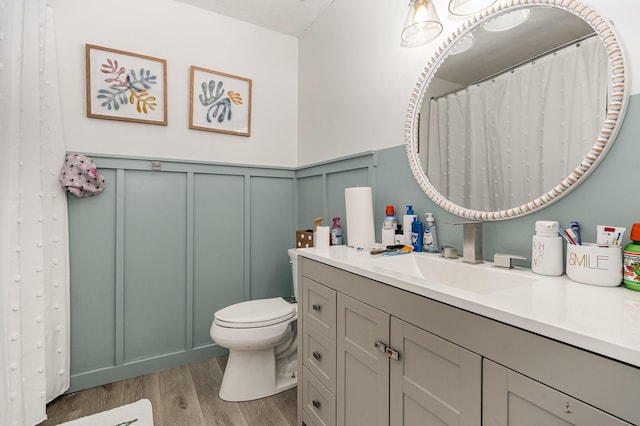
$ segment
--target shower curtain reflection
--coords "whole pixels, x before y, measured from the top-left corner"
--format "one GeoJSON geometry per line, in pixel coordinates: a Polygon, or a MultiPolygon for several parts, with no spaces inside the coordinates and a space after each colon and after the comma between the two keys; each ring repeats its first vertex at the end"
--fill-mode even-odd
{"type": "Polygon", "coordinates": [[[577,167],[593,145],[603,122],[607,99],[607,56],[596,36],[541,58],[482,83],[473,85],[449,95],[430,101],[427,165],[426,173],[436,189],[454,203],[474,210],[487,211],[502,210],[518,206],[547,192],[577,167]]]}
{"type": "Polygon", "coordinates": [[[0,425],[35,425],[45,419],[46,402],[65,391],[69,384],[68,277],[66,196],[56,180],[65,155],[59,105],[52,13],[45,0],[14,0],[4,3],[0,15],[0,25],[3,35],[0,39],[0,97],[0,245],[0,392],[0,425]]]}

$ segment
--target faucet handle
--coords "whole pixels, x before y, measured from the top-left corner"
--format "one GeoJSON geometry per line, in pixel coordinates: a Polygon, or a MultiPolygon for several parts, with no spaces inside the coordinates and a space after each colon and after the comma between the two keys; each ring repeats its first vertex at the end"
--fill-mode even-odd
{"type": "Polygon", "coordinates": [[[456,259],[458,258],[457,249],[455,247],[447,245],[443,245],[440,247],[441,253],[441,257],[456,259]]]}
{"type": "Polygon", "coordinates": [[[494,256],[494,266],[499,267],[505,268],[509,269],[512,268],[511,259],[521,260],[526,260],[527,258],[523,256],[514,255],[508,254],[496,253],[494,256]]]}

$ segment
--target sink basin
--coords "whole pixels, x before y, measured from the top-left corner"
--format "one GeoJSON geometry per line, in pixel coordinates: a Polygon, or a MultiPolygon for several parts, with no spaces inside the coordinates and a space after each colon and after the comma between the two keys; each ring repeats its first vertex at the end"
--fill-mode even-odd
{"type": "Polygon", "coordinates": [[[535,282],[537,278],[515,270],[502,269],[494,267],[492,263],[474,264],[463,263],[460,259],[449,259],[434,255],[414,253],[395,256],[380,256],[373,259],[372,269],[384,273],[393,275],[398,274],[412,277],[425,282],[425,285],[434,284],[440,284],[476,293],[486,294],[509,289],[535,282]]]}

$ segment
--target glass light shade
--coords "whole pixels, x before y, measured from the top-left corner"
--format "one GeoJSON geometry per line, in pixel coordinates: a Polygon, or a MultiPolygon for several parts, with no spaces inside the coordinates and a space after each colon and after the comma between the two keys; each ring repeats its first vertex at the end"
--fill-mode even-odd
{"type": "Polygon", "coordinates": [[[501,31],[505,31],[513,28],[521,24],[528,19],[530,14],[531,10],[527,8],[521,9],[511,12],[503,14],[486,22],[483,26],[485,30],[494,32],[501,31]]]}
{"type": "Polygon", "coordinates": [[[436,38],[442,32],[443,27],[434,7],[432,1],[426,0],[411,0],[409,11],[401,34],[402,42],[402,46],[407,47],[415,47],[429,42],[436,38]]]}
{"type": "Polygon", "coordinates": [[[475,43],[475,39],[473,34],[469,33],[461,39],[454,44],[450,51],[450,54],[453,55],[462,53],[472,48],[475,43]]]}
{"type": "Polygon", "coordinates": [[[466,16],[473,15],[493,5],[498,0],[450,0],[448,8],[450,16],[454,19],[459,19],[466,16]]]}

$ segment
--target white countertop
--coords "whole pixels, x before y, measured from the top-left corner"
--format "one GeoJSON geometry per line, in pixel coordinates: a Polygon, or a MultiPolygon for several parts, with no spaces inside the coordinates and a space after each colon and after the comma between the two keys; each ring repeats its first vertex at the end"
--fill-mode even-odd
{"type": "MultiPolygon", "coordinates": [[[[412,273],[401,273],[378,267],[384,261],[384,257],[344,246],[334,246],[327,249],[298,249],[298,255],[438,301],[532,332],[636,366],[640,367],[640,293],[622,287],[600,287],[573,282],[565,276],[547,277],[535,274],[530,269],[516,268],[499,272],[513,275],[515,286],[488,290],[480,280],[465,283],[461,286],[444,285],[426,274],[421,278],[412,273]]],[[[462,264],[460,259],[441,259],[442,262],[460,262],[460,269],[476,268],[479,277],[484,269],[496,269],[491,262],[475,265],[462,264]]],[[[394,257],[417,256],[431,256],[439,259],[439,254],[412,253],[394,257]]]]}

